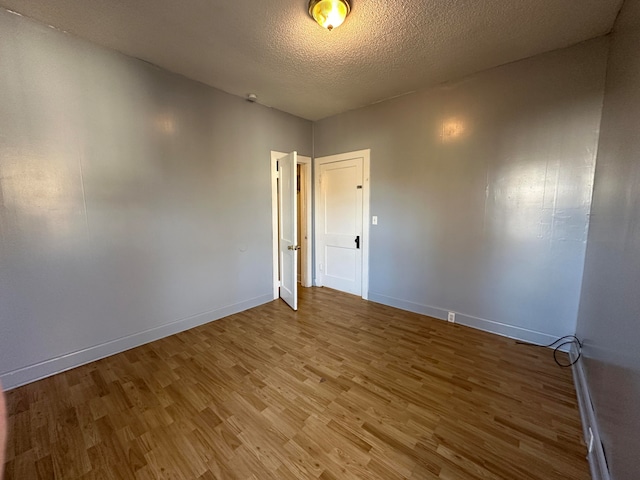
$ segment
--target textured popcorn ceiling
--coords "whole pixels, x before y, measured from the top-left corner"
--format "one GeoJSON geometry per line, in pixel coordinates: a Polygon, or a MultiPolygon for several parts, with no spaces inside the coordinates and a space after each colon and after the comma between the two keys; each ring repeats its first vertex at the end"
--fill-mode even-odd
{"type": "Polygon", "coordinates": [[[341,27],[329,32],[320,27],[308,16],[306,0],[1,0],[0,5],[83,38],[155,64],[233,94],[245,97],[250,92],[258,94],[258,102],[313,121],[495,66],[609,33],[623,0],[352,0],[352,13],[341,27]]]}

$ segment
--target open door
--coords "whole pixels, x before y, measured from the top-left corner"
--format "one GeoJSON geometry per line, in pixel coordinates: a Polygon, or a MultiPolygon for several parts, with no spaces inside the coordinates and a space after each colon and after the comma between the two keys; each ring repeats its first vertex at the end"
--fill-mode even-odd
{"type": "Polygon", "coordinates": [[[279,255],[280,277],[280,296],[293,310],[297,310],[297,273],[298,251],[300,247],[296,244],[297,234],[297,204],[296,199],[297,183],[296,166],[298,153],[294,152],[283,157],[278,160],[279,184],[280,193],[279,198],[279,255]]]}

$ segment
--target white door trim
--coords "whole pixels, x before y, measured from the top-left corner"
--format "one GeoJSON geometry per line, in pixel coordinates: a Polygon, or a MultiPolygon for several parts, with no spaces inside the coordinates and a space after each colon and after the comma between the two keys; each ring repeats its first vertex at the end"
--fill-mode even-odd
{"type": "MultiPolygon", "coordinates": [[[[273,287],[273,299],[279,298],[279,263],[278,240],[278,204],[277,181],[278,176],[277,165],[278,159],[288,154],[276,151],[271,151],[271,179],[272,213],[272,221],[273,287]]],[[[301,165],[306,169],[305,182],[306,193],[307,192],[305,209],[307,214],[304,220],[306,224],[308,234],[307,245],[303,245],[300,251],[306,258],[306,272],[303,272],[304,279],[302,285],[310,288],[312,275],[311,271],[312,263],[311,245],[312,239],[311,233],[312,223],[311,218],[312,206],[311,201],[312,197],[311,193],[312,189],[311,171],[312,161],[310,157],[297,155],[297,163],[301,165]]]]}
{"type": "MultiPolygon", "coordinates": [[[[362,226],[363,230],[362,247],[362,298],[368,300],[369,280],[369,254],[370,232],[369,208],[370,198],[370,149],[366,149],[357,151],[322,157],[314,158],[314,187],[315,205],[319,204],[321,200],[319,196],[321,191],[317,171],[319,166],[323,164],[350,160],[356,158],[363,158],[363,213],[362,226]]],[[[319,245],[317,236],[318,228],[318,220],[316,217],[314,241],[315,245],[319,245]]],[[[319,270],[316,257],[315,265],[316,270],[316,278],[313,285],[322,286],[318,280],[317,273],[319,270]]]]}

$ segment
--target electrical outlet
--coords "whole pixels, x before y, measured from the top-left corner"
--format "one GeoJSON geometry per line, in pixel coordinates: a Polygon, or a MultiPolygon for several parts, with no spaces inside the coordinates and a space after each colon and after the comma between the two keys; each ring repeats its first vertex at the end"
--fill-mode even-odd
{"type": "Polygon", "coordinates": [[[588,453],[591,453],[593,449],[594,437],[591,427],[588,428],[589,434],[588,449],[588,453]]]}
{"type": "Polygon", "coordinates": [[[372,225],[377,225],[378,223],[378,217],[376,216],[372,216],[372,225]]]}
{"type": "Polygon", "coordinates": [[[448,322],[455,323],[455,313],[453,312],[448,312],[448,322]]]}

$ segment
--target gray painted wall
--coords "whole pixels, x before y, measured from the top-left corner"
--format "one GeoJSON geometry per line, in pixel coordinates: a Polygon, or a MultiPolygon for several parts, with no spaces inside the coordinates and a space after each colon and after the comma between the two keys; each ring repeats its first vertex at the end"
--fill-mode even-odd
{"type": "Polygon", "coordinates": [[[458,312],[457,321],[502,334],[542,343],[575,331],[584,260],[593,179],[603,95],[608,40],[603,38],[483,72],[459,81],[325,119],[314,124],[315,157],[371,148],[371,215],[379,216],[379,225],[371,226],[369,299],[446,319],[447,309],[458,312]]]}
{"type": "Polygon", "coordinates": [[[613,478],[617,480],[632,480],[640,477],[638,457],[640,450],[640,278],[640,131],[640,56],[640,1],[626,1],[615,28],[611,46],[593,197],[592,211],[577,332],[584,341],[584,365],[601,436],[613,478]]]}
{"type": "Polygon", "coordinates": [[[312,123],[241,99],[86,42],[0,9],[0,376],[7,388],[273,299],[272,276],[270,150],[312,152],[312,123]]]}

